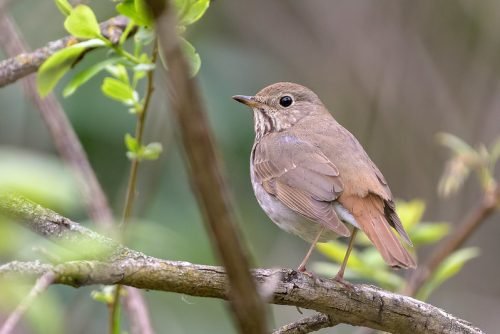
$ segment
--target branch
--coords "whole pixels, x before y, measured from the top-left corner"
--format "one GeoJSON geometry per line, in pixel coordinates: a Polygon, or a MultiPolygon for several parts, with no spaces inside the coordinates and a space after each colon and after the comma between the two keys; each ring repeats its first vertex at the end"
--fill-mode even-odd
{"type": "Polygon", "coordinates": [[[333,327],[339,323],[333,319],[333,317],[322,313],[318,313],[311,316],[292,323],[281,327],[273,332],[273,334],[306,334],[312,332],[317,331],[323,328],[333,327]]]}
{"type": "Polygon", "coordinates": [[[155,18],[157,34],[163,55],[168,67],[169,89],[171,109],[177,119],[184,147],[190,168],[190,178],[203,213],[206,226],[219,258],[226,269],[230,283],[231,307],[241,333],[266,333],[266,321],[264,303],[257,291],[253,280],[249,272],[249,262],[246,250],[236,227],[234,214],[231,203],[231,198],[224,178],[215,143],[207,118],[203,100],[196,81],[190,78],[190,67],[185,58],[177,35],[175,9],[171,8],[171,1],[155,0],[148,0],[155,18]]]}
{"type": "Polygon", "coordinates": [[[436,250],[432,252],[432,254],[425,263],[421,264],[417,270],[410,276],[407,286],[403,290],[403,294],[414,296],[422,286],[430,277],[441,263],[452,253],[463,245],[489,216],[494,213],[497,208],[500,204],[500,187],[496,186],[491,190],[486,192],[477,207],[466,216],[463,221],[447,239],[438,245],[436,250]]]}
{"type": "MultiPolygon", "coordinates": [[[[71,169],[78,183],[90,217],[95,223],[110,228],[113,220],[111,211],[104,193],[90,164],[79,140],[61,105],[54,95],[50,94],[43,100],[39,95],[36,86],[35,78],[31,76],[22,81],[24,92],[39,110],[52,138],[56,148],[61,156],[71,169]]],[[[4,10],[0,9],[0,44],[9,56],[20,55],[0,63],[0,88],[3,72],[2,65],[20,59],[25,59],[23,66],[27,66],[29,62],[25,52],[28,48],[11,18],[4,10]]],[[[102,26],[110,28],[111,22],[110,23],[102,26]]],[[[12,74],[17,72],[10,68],[12,74]]],[[[120,24],[126,24],[126,20],[120,24]]],[[[36,70],[37,66],[32,68],[36,70]]]]}
{"type": "MultiPolygon", "coordinates": [[[[347,289],[341,283],[328,279],[313,278],[290,269],[257,269],[252,272],[256,280],[261,287],[278,277],[279,279],[270,300],[273,304],[295,306],[314,310],[332,316],[336,323],[343,323],[355,326],[364,326],[395,333],[433,334],[470,333],[478,334],[483,332],[470,324],[451,315],[438,308],[411,298],[387,292],[369,285],[353,285],[352,290],[347,289]]],[[[0,278],[36,277],[42,269],[52,271],[56,274],[55,283],[78,287],[97,284],[119,284],[131,286],[141,289],[174,292],[194,296],[227,299],[227,279],[222,267],[199,265],[184,262],[170,261],[153,258],[134,251],[132,256],[111,262],[89,261],[79,261],[69,262],[57,266],[43,265],[43,269],[36,268],[38,264],[30,262],[14,262],[0,267],[0,278]]]]}
{"type": "MultiPolygon", "coordinates": [[[[73,44],[76,40],[73,36],[68,36],[63,38],[50,42],[45,46],[38,49],[32,52],[23,52],[13,57],[0,62],[0,88],[9,84],[13,83],[19,79],[37,71],[38,67],[50,56],[57,51],[73,44]]],[[[123,16],[117,16],[100,24],[102,34],[113,42],[117,42],[126,27],[128,23],[128,19],[123,16]]]]}
{"type": "MultiPolygon", "coordinates": [[[[192,264],[187,262],[169,261],[151,257],[123,246],[47,209],[19,197],[3,196],[0,200],[0,213],[16,218],[23,225],[41,235],[56,241],[69,240],[77,249],[81,245],[91,242],[107,251],[97,255],[89,253],[86,261],[74,261],[54,266],[37,262],[12,262],[0,267],[0,278],[21,276],[35,278],[51,271],[56,275],[53,282],[77,287],[94,284],[121,284],[142,289],[175,292],[195,296],[228,299],[228,282],[224,269],[220,267],[192,264]]],[[[274,304],[295,306],[314,310],[331,316],[335,323],[343,323],[355,326],[363,326],[395,333],[428,334],[438,333],[443,334],[454,333],[479,334],[484,332],[465,321],[457,318],[429,304],[404,296],[388,292],[372,286],[364,285],[353,285],[351,290],[335,280],[316,278],[288,269],[255,269],[253,275],[261,290],[269,291],[269,284],[275,284],[270,300],[274,304]]]]}
{"type": "MultiPolygon", "coordinates": [[[[51,135],[56,148],[61,156],[70,167],[78,183],[84,199],[89,217],[96,223],[109,229],[112,225],[113,216],[105,194],[87,158],[86,154],[65,113],[60,103],[52,93],[43,99],[39,96],[34,76],[30,76],[21,82],[26,95],[40,111],[43,119],[51,135]]],[[[41,64],[52,54],[75,41],[74,37],[68,37],[49,43],[46,47],[27,53],[28,48],[11,18],[6,12],[2,3],[0,7],[0,43],[8,55],[13,58],[0,62],[0,87],[14,82],[18,79],[36,71],[41,64]]],[[[130,317],[132,333],[154,334],[150,323],[146,303],[140,293],[129,287],[125,305],[130,317]]],[[[122,16],[118,16],[101,24],[102,34],[113,42],[117,42],[120,38],[128,23],[128,19],[122,16]]]]}

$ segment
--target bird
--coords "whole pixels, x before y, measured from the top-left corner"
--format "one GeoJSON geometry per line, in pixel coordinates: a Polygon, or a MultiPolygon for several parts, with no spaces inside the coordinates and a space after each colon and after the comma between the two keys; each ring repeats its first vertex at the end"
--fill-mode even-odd
{"type": "Polygon", "coordinates": [[[306,264],[317,243],[333,240],[339,237],[349,237],[348,247],[341,266],[335,278],[342,282],[347,262],[358,230],[364,232],[389,266],[397,268],[416,268],[416,261],[403,244],[413,245],[396,212],[393,197],[386,180],[354,135],[337,122],[316,94],[308,88],[292,82],[278,82],[262,89],[255,96],[235,95],[233,99],[251,108],[253,112],[255,138],[250,157],[250,178],[257,201],[265,213],[278,227],[311,243],[309,250],[296,270],[307,273],[306,264]]]}

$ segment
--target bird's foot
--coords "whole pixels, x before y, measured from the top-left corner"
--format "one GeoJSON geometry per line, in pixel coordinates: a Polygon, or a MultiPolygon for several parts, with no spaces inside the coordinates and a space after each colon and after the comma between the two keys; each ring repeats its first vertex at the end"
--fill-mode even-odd
{"type": "Polygon", "coordinates": [[[298,272],[299,272],[303,273],[311,278],[313,278],[314,275],[310,272],[308,272],[305,266],[306,265],[301,265],[295,270],[298,272]]]}
{"type": "Polygon", "coordinates": [[[343,275],[340,275],[338,274],[332,279],[344,286],[347,290],[354,291],[354,285],[343,278],[343,275]]]}

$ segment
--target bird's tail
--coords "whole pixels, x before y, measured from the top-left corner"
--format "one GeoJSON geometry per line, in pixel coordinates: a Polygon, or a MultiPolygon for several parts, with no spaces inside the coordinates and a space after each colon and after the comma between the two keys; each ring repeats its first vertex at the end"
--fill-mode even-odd
{"type": "Polygon", "coordinates": [[[415,259],[408,252],[394,233],[391,228],[384,213],[384,203],[382,199],[375,195],[370,194],[362,199],[353,196],[344,199],[344,206],[350,209],[358,224],[360,229],[365,233],[378,250],[387,264],[393,267],[404,268],[415,268],[416,264],[415,259]]]}

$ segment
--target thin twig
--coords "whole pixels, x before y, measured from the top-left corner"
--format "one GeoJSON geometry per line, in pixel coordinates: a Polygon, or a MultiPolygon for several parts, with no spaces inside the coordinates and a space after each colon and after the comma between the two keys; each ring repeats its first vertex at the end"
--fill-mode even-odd
{"type": "Polygon", "coordinates": [[[171,5],[171,1],[155,0],[148,0],[155,18],[157,32],[163,56],[168,66],[169,90],[171,109],[177,120],[190,170],[189,176],[204,216],[204,220],[214,247],[227,272],[230,283],[231,303],[231,309],[240,333],[256,333],[260,334],[266,332],[266,320],[265,305],[257,291],[255,284],[249,272],[249,262],[245,248],[235,224],[235,217],[231,203],[231,197],[224,178],[217,150],[206,114],[204,104],[196,81],[190,77],[190,67],[184,56],[177,32],[175,10],[171,5]]]}
{"type": "Polygon", "coordinates": [[[149,311],[147,307],[145,307],[147,304],[145,300],[143,295],[140,290],[133,287],[126,287],[126,298],[124,298],[124,303],[129,319],[130,328],[130,332],[134,334],[154,334],[155,332],[150,321],[150,316],[149,311]]]}
{"type": "Polygon", "coordinates": [[[21,302],[18,306],[9,316],[3,325],[0,329],[0,334],[8,334],[13,333],[15,327],[24,314],[27,310],[33,303],[36,297],[42,293],[53,283],[56,276],[52,271],[48,271],[41,275],[37,280],[34,286],[29,293],[21,302]]]}
{"type": "MultiPolygon", "coordinates": [[[[44,99],[39,96],[36,86],[35,78],[31,76],[22,81],[22,85],[25,93],[29,98],[37,107],[47,127],[58,152],[71,169],[77,181],[85,202],[89,216],[95,223],[108,228],[110,227],[113,219],[106,197],[88,160],[85,152],[59,101],[51,94],[44,99]]],[[[10,16],[4,11],[0,9],[0,43],[8,55],[16,59],[23,56],[28,48],[10,16]],[[13,56],[20,54],[17,58],[13,56]]],[[[0,63],[0,83],[2,79],[2,66],[0,63]]]]}
{"type": "MultiPolygon", "coordinates": [[[[147,72],[147,83],[145,100],[142,112],[137,114],[137,118],[135,134],[135,138],[140,146],[142,144],[146,117],[154,90],[154,70],[152,70],[147,72]]],[[[129,221],[132,213],[134,199],[136,191],[137,177],[138,167],[140,162],[139,159],[132,159],[128,185],[127,190],[122,222],[125,228],[129,221]]],[[[151,57],[151,63],[155,65],[158,53],[157,41],[155,40],[151,57]]]]}
{"type": "MultiPolygon", "coordinates": [[[[131,160],[131,167],[129,175],[124,208],[122,218],[122,229],[125,230],[131,217],[136,193],[137,177],[140,160],[136,158],[131,160]]],[[[137,113],[137,117],[135,135],[135,139],[140,147],[142,144],[146,118],[150,103],[154,90],[154,71],[152,70],[147,72],[147,82],[146,93],[143,107],[141,111],[137,113]]],[[[119,307],[121,296],[122,287],[118,284],[115,288],[113,300],[111,304],[110,311],[109,324],[110,334],[116,333],[115,325],[119,323],[120,314],[119,313],[119,307]]],[[[155,39],[150,63],[155,64],[157,59],[158,49],[157,42],[155,39]]]]}
{"type": "Polygon", "coordinates": [[[272,334],[305,334],[317,331],[323,328],[333,327],[338,324],[333,318],[333,317],[322,313],[318,313],[311,316],[292,323],[286,325],[281,327],[273,332],[272,334]]]}
{"type": "Polygon", "coordinates": [[[463,245],[474,233],[489,216],[494,213],[500,204],[500,187],[498,185],[488,192],[486,192],[478,206],[466,216],[463,221],[449,237],[438,245],[436,249],[425,263],[421,264],[408,280],[408,283],[402,291],[403,294],[411,296],[415,295],[422,286],[431,276],[442,262],[452,253],[463,245]]]}

